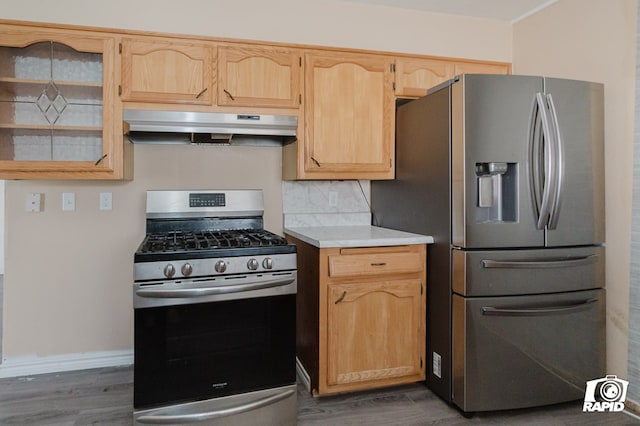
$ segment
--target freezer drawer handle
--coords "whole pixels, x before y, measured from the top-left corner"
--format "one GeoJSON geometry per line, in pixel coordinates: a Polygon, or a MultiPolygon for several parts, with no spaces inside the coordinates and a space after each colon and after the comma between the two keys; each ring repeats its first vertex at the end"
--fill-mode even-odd
{"type": "Polygon", "coordinates": [[[558,268],[582,266],[595,263],[597,262],[598,255],[589,255],[589,256],[574,258],[559,260],[520,261],[510,261],[482,260],[481,263],[483,268],[509,269],[535,269],[558,268]]]}
{"type": "Polygon", "coordinates": [[[151,424],[178,424],[200,422],[243,413],[273,404],[288,398],[294,394],[295,390],[289,390],[284,392],[243,405],[214,411],[201,413],[166,415],[146,415],[138,417],[136,421],[140,423],[151,424]]]}
{"type": "Polygon", "coordinates": [[[496,308],[494,307],[482,307],[482,315],[493,316],[543,316],[557,314],[568,314],[585,308],[589,305],[597,301],[599,299],[593,298],[579,303],[570,305],[549,307],[545,308],[525,309],[496,308]]]}

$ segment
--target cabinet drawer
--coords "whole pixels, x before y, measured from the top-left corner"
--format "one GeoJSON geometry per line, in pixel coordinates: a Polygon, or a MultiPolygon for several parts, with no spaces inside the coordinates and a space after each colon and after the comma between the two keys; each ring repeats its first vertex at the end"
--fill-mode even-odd
{"type": "Polygon", "coordinates": [[[334,278],[345,277],[351,277],[365,275],[395,274],[400,273],[414,273],[422,271],[425,263],[424,255],[420,251],[405,246],[405,247],[377,249],[342,249],[339,255],[329,255],[329,276],[334,278]]]}

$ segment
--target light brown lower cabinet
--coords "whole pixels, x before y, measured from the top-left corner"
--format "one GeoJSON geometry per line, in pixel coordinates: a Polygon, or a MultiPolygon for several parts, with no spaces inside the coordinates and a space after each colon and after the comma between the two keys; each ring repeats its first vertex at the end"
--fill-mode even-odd
{"type": "Polygon", "coordinates": [[[297,339],[296,346],[298,360],[310,378],[312,394],[317,396],[420,381],[425,379],[426,277],[426,245],[349,248],[318,248],[287,235],[298,247],[297,339]]]}

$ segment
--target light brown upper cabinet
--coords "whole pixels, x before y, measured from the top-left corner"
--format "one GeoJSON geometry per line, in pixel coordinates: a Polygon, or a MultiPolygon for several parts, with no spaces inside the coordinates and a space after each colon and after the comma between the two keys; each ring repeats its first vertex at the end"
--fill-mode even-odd
{"type": "Polygon", "coordinates": [[[395,103],[393,91],[392,57],[341,52],[309,52],[304,55],[305,60],[304,121],[302,140],[297,143],[297,178],[304,179],[392,179],[394,175],[394,141],[395,103]]]}
{"type": "Polygon", "coordinates": [[[114,77],[116,73],[116,39],[110,35],[81,31],[54,29],[43,26],[23,26],[0,24],[0,179],[116,179],[131,178],[130,162],[125,158],[131,151],[123,142],[121,120],[116,118],[122,113],[114,77]]]}
{"type": "Polygon", "coordinates": [[[491,63],[469,62],[454,62],[454,75],[462,74],[466,73],[489,74],[510,74],[511,72],[510,65],[508,64],[491,63]]]}
{"type": "Polygon", "coordinates": [[[300,101],[300,86],[302,65],[300,52],[292,49],[258,46],[234,45],[218,47],[218,105],[233,106],[287,108],[298,108],[300,101]]]}
{"type": "Polygon", "coordinates": [[[175,104],[212,105],[215,95],[214,83],[215,57],[215,46],[211,44],[192,42],[185,40],[166,40],[156,37],[147,39],[135,39],[125,38],[122,42],[122,93],[121,97],[123,101],[175,104]]]}
{"type": "Polygon", "coordinates": [[[418,98],[426,95],[427,90],[459,74],[467,73],[490,74],[510,74],[510,65],[502,63],[462,62],[425,58],[411,58],[405,57],[396,59],[395,66],[396,75],[395,78],[395,93],[397,97],[406,98],[418,98]]]}
{"type": "Polygon", "coordinates": [[[454,67],[452,63],[447,61],[431,59],[411,58],[398,58],[395,62],[395,93],[397,97],[410,98],[418,98],[426,95],[428,89],[451,78],[454,74],[454,67]]]}

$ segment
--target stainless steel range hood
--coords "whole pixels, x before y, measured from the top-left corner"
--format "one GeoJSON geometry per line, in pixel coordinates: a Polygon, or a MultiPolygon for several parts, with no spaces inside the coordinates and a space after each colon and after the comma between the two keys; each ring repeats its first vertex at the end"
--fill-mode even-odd
{"type": "Polygon", "coordinates": [[[214,144],[268,146],[281,146],[295,141],[298,117],[289,115],[236,114],[228,113],[170,111],[132,110],[127,109],[122,113],[127,137],[134,143],[181,144],[214,144]]]}

